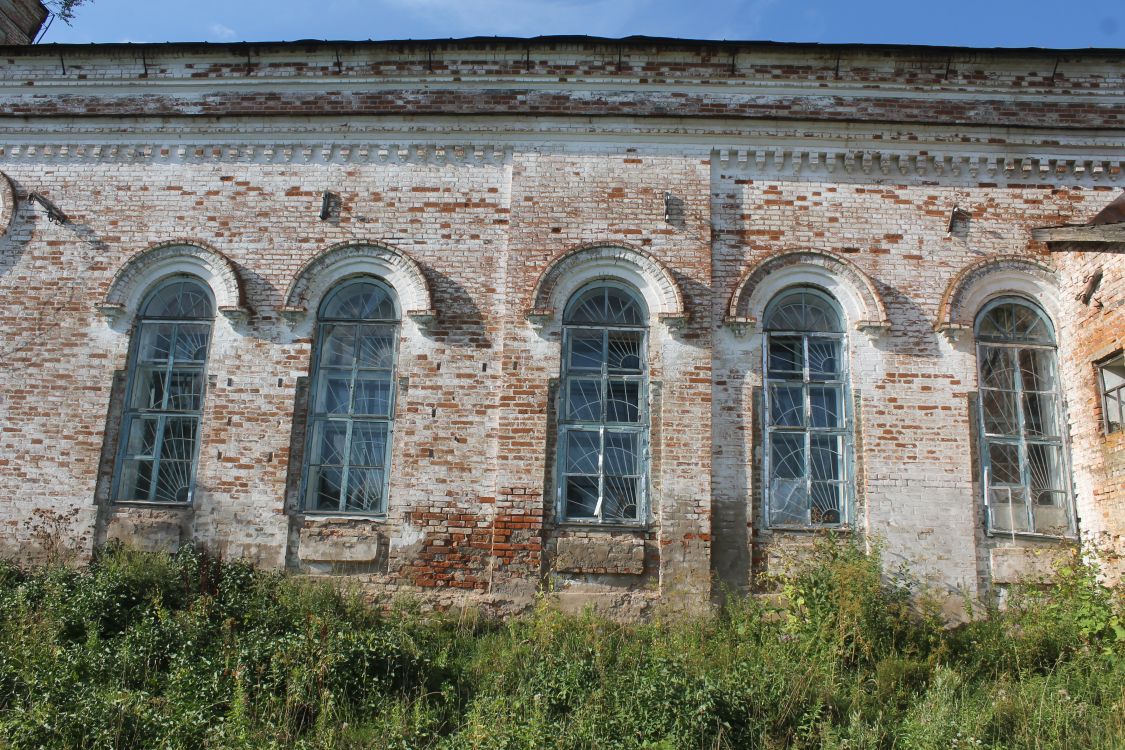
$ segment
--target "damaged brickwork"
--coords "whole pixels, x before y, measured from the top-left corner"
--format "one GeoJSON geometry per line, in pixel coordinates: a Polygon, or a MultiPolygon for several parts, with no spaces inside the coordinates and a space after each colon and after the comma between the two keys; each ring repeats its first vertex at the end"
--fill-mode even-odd
{"type": "Polygon", "coordinates": [[[504,612],[527,607],[542,590],[564,603],[636,618],[658,607],[695,610],[799,559],[818,531],[769,527],[763,514],[763,314],[786,289],[816,287],[838,302],[844,320],[852,433],[847,531],[883,543],[889,565],[905,563],[951,607],[1041,571],[1076,539],[990,532],[979,452],[976,316],[989,300],[1014,294],[1040,305],[1056,330],[1078,538],[1123,552],[1125,477],[1121,432],[1105,435],[1095,365],[1125,347],[1125,265],[1122,241],[1066,242],[1032,237],[1040,228],[1084,224],[1122,191],[1125,154],[1125,54],[1120,51],[1014,51],[551,38],[428,42],[3,47],[0,94],[0,517],[3,555],[41,557],[42,517],[55,517],[80,558],[111,539],[167,551],[190,541],[222,555],[310,575],[349,576],[379,595],[416,594],[438,608],[470,603],[504,612]],[[584,524],[560,516],[557,466],[564,309],[583,285],[605,280],[634,289],[647,306],[647,515],[635,524],[584,524]],[[395,291],[401,309],[386,514],[307,513],[302,493],[318,304],[336,284],[357,274],[376,276],[395,291]],[[215,298],[193,499],[182,506],[112,501],[132,335],[142,299],[159,280],[177,273],[203,279],[215,298]],[[1102,279],[1090,300],[1077,298],[1096,271],[1102,279]]]}

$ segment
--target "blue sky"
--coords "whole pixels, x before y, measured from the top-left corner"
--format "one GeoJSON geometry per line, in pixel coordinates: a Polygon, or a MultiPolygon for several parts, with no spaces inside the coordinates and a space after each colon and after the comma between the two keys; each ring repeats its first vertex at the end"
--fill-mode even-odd
{"type": "Polygon", "coordinates": [[[1125,3],[1120,0],[1024,0],[751,0],[317,0],[180,0],[94,0],[81,8],[72,26],[55,21],[42,42],[78,42],[250,41],[312,39],[390,39],[455,37],[476,35],[531,36],[546,34],[582,34],[617,37],[635,34],[715,39],[990,46],[1095,47],[1125,47],[1125,3]]]}

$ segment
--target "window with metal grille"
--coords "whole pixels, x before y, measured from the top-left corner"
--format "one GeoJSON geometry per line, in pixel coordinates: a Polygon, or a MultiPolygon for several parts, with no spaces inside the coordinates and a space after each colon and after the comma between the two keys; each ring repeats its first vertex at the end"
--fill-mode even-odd
{"type": "Polygon", "coordinates": [[[989,531],[1001,533],[1029,533],[1059,536],[1073,534],[1074,526],[1063,432],[1064,421],[1057,372],[1055,339],[1050,322],[1038,308],[1023,299],[1007,298],[992,301],[977,315],[976,328],[979,387],[979,429],[989,531]]]}
{"type": "Polygon", "coordinates": [[[1103,421],[1106,434],[1117,432],[1125,430],[1125,357],[1121,352],[1098,364],[1099,380],[1102,395],[1103,421]]]}
{"type": "Polygon", "coordinates": [[[765,515],[771,527],[813,527],[842,525],[850,521],[850,459],[853,428],[848,399],[846,344],[842,319],[832,298],[815,288],[801,288],[787,291],[770,303],[765,313],[764,382],[764,433],[765,515]]]}
{"type": "Polygon", "coordinates": [[[207,358],[214,308],[210,293],[203,283],[193,278],[177,277],[164,282],[151,293],[142,306],[131,346],[128,382],[113,497],[120,502],[186,503],[191,502],[198,451],[205,386],[207,358]]]}
{"type": "Polygon", "coordinates": [[[583,290],[570,299],[564,317],[558,445],[559,509],[562,520],[599,523],[644,523],[647,514],[648,390],[646,356],[647,312],[636,292],[617,285],[603,283],[583,290]]]}
{"type": "Polygon", "coordinates": [[[318,314],[305,467],[304,507],[307,511],[370,514],[385,514],[395,395],[395,365],[400,316],[393,290],[373,278],[356,278],[343,283],[326,296],[318,314]]]}

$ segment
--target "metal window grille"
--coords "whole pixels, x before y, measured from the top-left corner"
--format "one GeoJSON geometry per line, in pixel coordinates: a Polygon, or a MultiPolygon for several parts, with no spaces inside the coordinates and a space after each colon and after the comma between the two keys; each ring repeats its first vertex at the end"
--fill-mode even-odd
{"type": "Polygon", "coordinates": [[[395,370],[400,316],[393,290],[375,279],[361,278],[345,282],[327,295],[318,315],[305,466],[303,495],[305,511],[379,515],[386,512],[395,397],[395,370]]]}
{"type": "Polygon", "coordinates": [[[1052,327],[1043,313],[1025,300],[997,299],[982,310],[976,321],[980,437],[988,527],[991,532],[1066,536],[1075,532],[1063,429],[1064,421],[1062,398],[1058,382],[1056,349],[1052,327]]]}
{"type": "Polygon", "coordinates": [[[595,523],[643,524],[647,513],[648,438],[649,434],[647,346],[647,314],[635,292],[615,285],[602,284],[579,292],[571,301],[564,316],[563,348],[558,441],[559,513],[562,520],[595,523]]]}
{"type": "Polygon", "coordinates": [[[175,278],[162,284],[150,294],[141,309],[130,352],[128,383],[113,497],[119,502],[189,503],[192,499],[195,471],[198,455],[208,350],[214,312],[211,296],[201,282],[188,278],[175,278]]]}
{"type": "Polygon", "coordinates": [[[850,522],[852,441],[854,432],[849,399],[846,346],[842,320],[832,300],[818,290],[803,288],[785,293],[770,304],[765,314],[764,361],[764,434],[765,514],[770,527],[832,527],[850,522]]]}

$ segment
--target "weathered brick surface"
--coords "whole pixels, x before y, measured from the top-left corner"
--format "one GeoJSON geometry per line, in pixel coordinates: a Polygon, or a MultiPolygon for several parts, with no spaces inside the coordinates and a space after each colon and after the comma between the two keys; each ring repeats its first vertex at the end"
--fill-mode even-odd
{"type": "Polygon", "coordinates": [[[761,295],[786,273],[821,273],[844,296],[855,425],[855,530],[883,540],[889,557],[956,598],[1005,584],[1059,548],[1059,542],[986,537],[975,438],[976,360],[972,336],[946,324],[963,286],[1026,261],[1057,290],[1041,301],[1056,319],[1081,532],[1121,548],[1125,476],[1120,435],[1103,436],[1093,362],[1122,348],[1125,266],[1118,246],[1068,250],[1031,241],[1031,228],[1086,220],[1118,193],[1125,148],[1119,53],[1053,54],[634,43],[617,46],[588,41],[348,45],[308,45],[144,47],[65,47],[60,58],[38,49],[5,49],[0,92],[0,165],[14,187],[0,214],[0,457],[0,519],[4,554],[41,555],[46,517],[82,552],[118,537],[163,550],[191,540],[225,554],[312,574],[347,574],[383,593],[422,592],[438,607],[469,599],[502,609],[523,607],[544,585],[565,603],[638,615],[655,606],[702,607],[719,585],[740,588],[808,547],[810,534],[768,531],[761,516],[761,295]],[[298,502],[313,327],[317,273],[347,245],[379,244],[406,300],[428,299],[430,310],[406,304],[401,333],[388,511],[386,519],[303,515],[298,502]],[[651,424],[650,519],[643,528],[600,529],[558,522],[554,463],[560,348],[560,295],[580,272],[635,280],[653,309],[648,346],[651,424]],[[141,251],[173,242],[194,244],[223,308],[214,325],[195,502],[190,509],[113,506],[108,499],[133,314],[128,289],[147,273],[141,251]],[[67,224],[52,224],[27,193],[41,193],[68,215],[67,224]],[[1096,268],[1105,278],[1089,307],[1072,299],[1096,268]],[[332,217],[318,218],[325,189],[339,197],[332,217]],[[968,212],[968,224],[950,229],[953,208],[968,212]]]}

